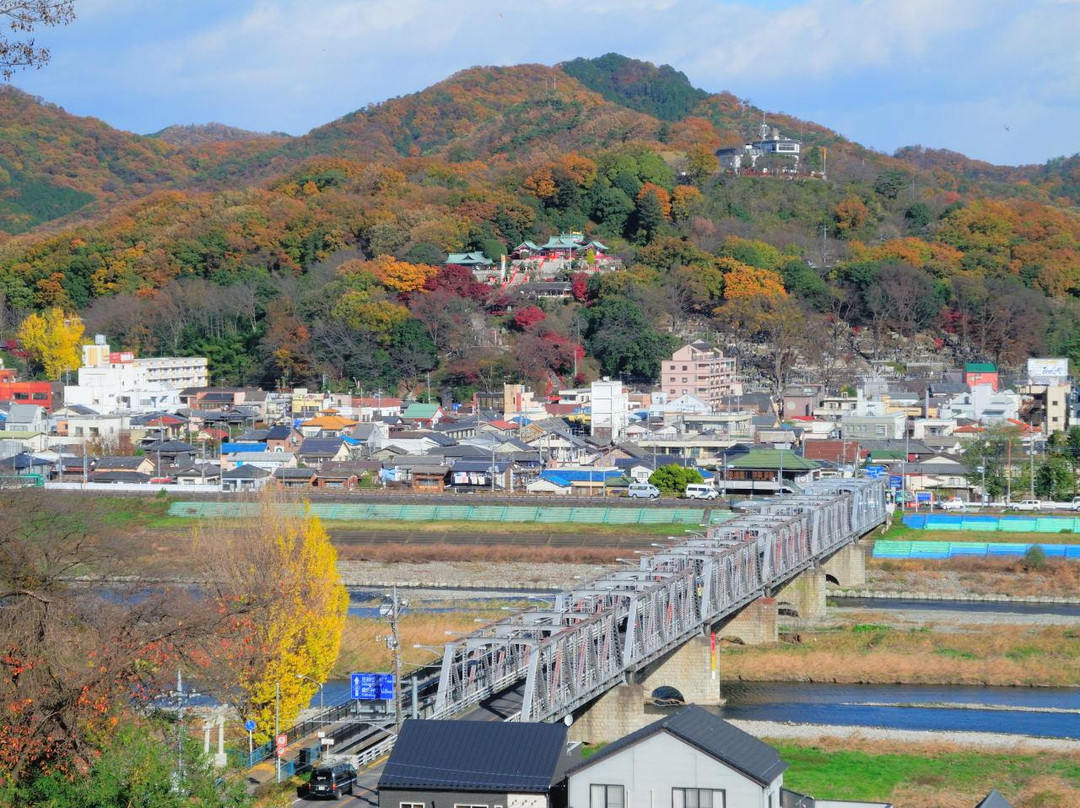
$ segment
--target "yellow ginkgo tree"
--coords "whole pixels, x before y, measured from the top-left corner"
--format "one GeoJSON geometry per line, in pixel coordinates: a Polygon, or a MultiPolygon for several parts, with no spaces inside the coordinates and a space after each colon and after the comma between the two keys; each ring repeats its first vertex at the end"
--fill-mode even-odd
{"type": "Polygon", "coordinates": [[[281,727],[289,726],[315,693],[318,682],[325,682],[338,655],[350,598],[337,569],[337,554],[322,523],[304,507],[268,493],[261,496],[257,518],[220,523],[196,535],[197,552],[205,566],[205,582],[221,618],[206,654],[207,675],[244,720],[252,719],[257,723],[256,738],[265,742],[273,733],[277,716],[281,727]]]}
{"type": "Polygon", "coordinates": [[[80,364],[80,345],[84,330],[83,323],[77,315],[64,312],[61,308],[55,307],[39,313],[32,313],[26,317],[18,329],[17,336],[32,363],[41,368],[47,379],[59,379],[64,372],[78,368],[80,364]]]}

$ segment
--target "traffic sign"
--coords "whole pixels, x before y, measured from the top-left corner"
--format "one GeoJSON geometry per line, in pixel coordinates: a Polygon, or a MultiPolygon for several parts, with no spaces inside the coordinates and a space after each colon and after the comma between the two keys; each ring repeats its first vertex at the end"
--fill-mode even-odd
{"type": "Polygon", "coordinates": [[[893,489],[899,489],[903,488],[903,477],[900,475],[890,475],[889,480],[889,487],[893,489]]]}
{"type": "Polygon", "coordinates": [[[379,691],[379,674],[372,672],[361,672],[350,674],[351,694],[351,698],[359,700],[377,700],[380,698],[379,691]]]}
{"type": "Polygon", "coordinates": [[[380,674],[378,687],[379,691],[379,699],[384,700],[391,701],[395,699],[395,679],[392,673],[380,674]]]}
{"type": "Polygon", "coordinates": [[[287,746],[287,736],[284,732],[276,736],[276,745],[280,750],[287,746]]]}
{"type": "Polygon", "coordinates": [[[929,491],[917,491],[916,494],[916,501],[922,503],[928,503],[933,501],[933,493],[929,491]]]}
{"type": "Polygon", "coordinates": [[[276,752],[277,757],[283,757],[287,751],[286,747],[277,747],[276,752]]]}
{"type": "Polygon", "coordinates": [[[867,477],[874,479],[881,478],[885,472],[885,467],[878,465],[869,465],[865,468],[867,477]]]}
{"type": "Polygon", "coordinates": [[[245,722],[244,727],[247,732],[252,732],[256,729],[257,725],[254,720],[249,719],[245,722]]]}

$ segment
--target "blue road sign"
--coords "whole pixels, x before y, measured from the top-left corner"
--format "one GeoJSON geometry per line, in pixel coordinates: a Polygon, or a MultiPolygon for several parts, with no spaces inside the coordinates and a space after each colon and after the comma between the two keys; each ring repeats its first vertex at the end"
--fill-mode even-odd
{"type": "Polygon", "coordinates": [[[254,720],[249,719],[245,722],[244,726],[246,731],[251,732],[255,730],[257,725],[254,720]]]}
{"type": "Polygon", "coordinates": [[[900,475],[890,475],[889,480],[889,487],[895,489],[899,489],[903,488],[903,477],[900,475]]]}
{"type": "Polygon", "coordinates": [[[885,467],[878,465],[868,465],[866,468],[867,477],[874,479],[882,477],[885,472],[885,467]]]}
{"type": "Polygon", "coordinates": [[[932,492],[926,491],[917,491],[916,494],[916,502],[932,502],[933,498],[932,492]]]}
{"type": "Polygon", "coordinates": [[[394,674],[388,673],[379,675],[378,691],[379,689],[379,698],[383,700],[394,700],[395,696],[395,683],[394,674]]]}
{"type": "Polygon", "coordinates": [[[379,674],[370,672],[361,672],[350,674],[351,696],[353,699],[364,700],[379,700],[379,674]]]}

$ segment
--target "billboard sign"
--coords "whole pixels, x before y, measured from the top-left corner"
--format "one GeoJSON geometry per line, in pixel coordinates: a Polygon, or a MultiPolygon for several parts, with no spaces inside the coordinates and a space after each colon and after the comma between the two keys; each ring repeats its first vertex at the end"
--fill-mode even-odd
{"type": "Polygon", "coordinates": [[[134,363],[135,357],[133,352],[111,352],[109,355],[109,361],[111,364],[124,363],[134,363]]]}
{"type": "Polygon", "coordinates": [[[890,475],[889,480],[889,487],[893,489],[901,489],[903,486],[903,477],[900,475],[890,475]]]}
{"type": "Polygon", "coordinates": [[[916,501],[919,503],[933,503],[933,493],[929,491],[917,491],[916,494],[916,501]]]}
{"type": "Polygon", "coordinates": [[[877,479],[883,477],[885,472],[885,467],[878,465],[868,465],[866,468],[866,476],[872,479],[877,479]]]}
{"type": "Polygon", "coordinates": [[[1027,363],[1028,377],[1030,382],[1036,384],[1053,384],[1064,383],[1068,376],[1068,358],[1028,358],[1027,363]]]}

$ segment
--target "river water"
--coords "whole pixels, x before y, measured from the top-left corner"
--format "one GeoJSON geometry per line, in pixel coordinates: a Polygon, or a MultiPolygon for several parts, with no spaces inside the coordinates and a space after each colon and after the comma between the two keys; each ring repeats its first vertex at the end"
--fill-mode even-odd
{"type": "Polygon", "coordinates": [[[814,724],[828,724],[918,730],[991,732],[1059,738],[1080,739],[1080,690],[1067,688],[1019,688],[925,685],[849,685],[818,683],[773,683],[731,682],[722,684],[722,692],[728,703],[717,710],[724,718],[814,724]]]}

